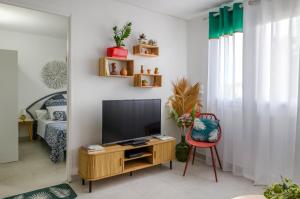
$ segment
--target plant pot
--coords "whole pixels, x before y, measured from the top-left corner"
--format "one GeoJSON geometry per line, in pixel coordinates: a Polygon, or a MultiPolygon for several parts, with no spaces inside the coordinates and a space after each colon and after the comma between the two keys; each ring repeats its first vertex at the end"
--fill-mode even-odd
{"type": "Polygon", "coordinates": [[[185,139],[185,135],[182,135],[181,138],[181,142],[176,145],[176,159],[180,162],[186,162],[188,157],[189,150],[189,146],[186,142],[185,139]]]}
{"type": "Polygon", "coordinates": [[[110,57],[116,57],[123,58],[127,58],[128,52],[129,51],[125,48],[121,47],[110,47],[112,48],[107,48],[107,56],[110,57]]]}

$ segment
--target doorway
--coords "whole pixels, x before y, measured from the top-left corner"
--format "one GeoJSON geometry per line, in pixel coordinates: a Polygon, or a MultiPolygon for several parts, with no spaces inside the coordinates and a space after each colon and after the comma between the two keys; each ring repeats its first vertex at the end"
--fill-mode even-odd
{"type": "Polygon", "coordinates": [[[0,198],[25,192],[61,183],[67,181],[67,171],[66,167],[67,157],[68,119],[68,71],[68,40],[69,18],[62,16],[47,13],[4,4],[0,4],[0,85],[0,110],[1,114],[0,123],[0,198]]]}

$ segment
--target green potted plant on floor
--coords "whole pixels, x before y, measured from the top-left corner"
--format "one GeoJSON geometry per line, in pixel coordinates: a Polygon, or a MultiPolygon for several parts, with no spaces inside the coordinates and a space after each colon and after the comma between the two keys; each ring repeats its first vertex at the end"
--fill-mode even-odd
{"type": "Polygon", "coordinates": [[[282,177],[282,181],[281,183],[273,184],[269,186],[265,189],[264,196],[268,199],[300,199],[300,186],[294,183],[289,179],[285,178],[284,180],[282,177]]]}
{"type": "Polygon", "coordinates": [[[169,108],[170,112],[170,118],[174,119],[178,127],[181,128],[181,142],[176,145],[176,157],[178,161],[185,162],[188,156],[189,147],[186,142],[185,137],[187,127],[188,129],[192,125],[196,112],[199,112],[201,105],[199,101],[199,97],[200,85],[199,83],[192,85],[186,80],[188,79],[183,78],[174,83],[173,84],[173,95],[169,99],[167,104],[169,108]]]}

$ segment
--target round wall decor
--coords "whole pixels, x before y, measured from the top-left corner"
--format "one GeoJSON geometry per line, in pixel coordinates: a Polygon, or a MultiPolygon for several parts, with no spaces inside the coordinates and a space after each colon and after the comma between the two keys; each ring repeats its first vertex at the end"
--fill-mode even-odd
{"type": "Polygon", "coordinates": [[[65,87],[67,83],[67,65],[65,62],[59,61],[50,61],[52,62],[48,62],[43,68],[41,74],[43,81],[46,85],[48,87],[54,89],[59,89],[65,87]]]}

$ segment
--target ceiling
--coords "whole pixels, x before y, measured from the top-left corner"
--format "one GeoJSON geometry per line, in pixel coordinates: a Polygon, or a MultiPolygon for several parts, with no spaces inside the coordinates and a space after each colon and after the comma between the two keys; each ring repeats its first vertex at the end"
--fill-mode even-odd
{"type": "Polygon", "coordinates": [[[117,0],[117,1],[125,3],[150,10],[153,11],[172,16],[187,20],[200,15],[207,11],[209,9],[218,6],[223,3],[234,1],[232,0],[147,0],[149,1],[143,0],[117,0]]]}
{"type": "Polygon", "coordinates": [[[0,29],[20,32],[24,32],[28,33],[45,35],[62,38],[66,38],[68,29],[68,18],[56,15],[46,13],[28,9],[8,5],[0,3],[0,29]]]}

